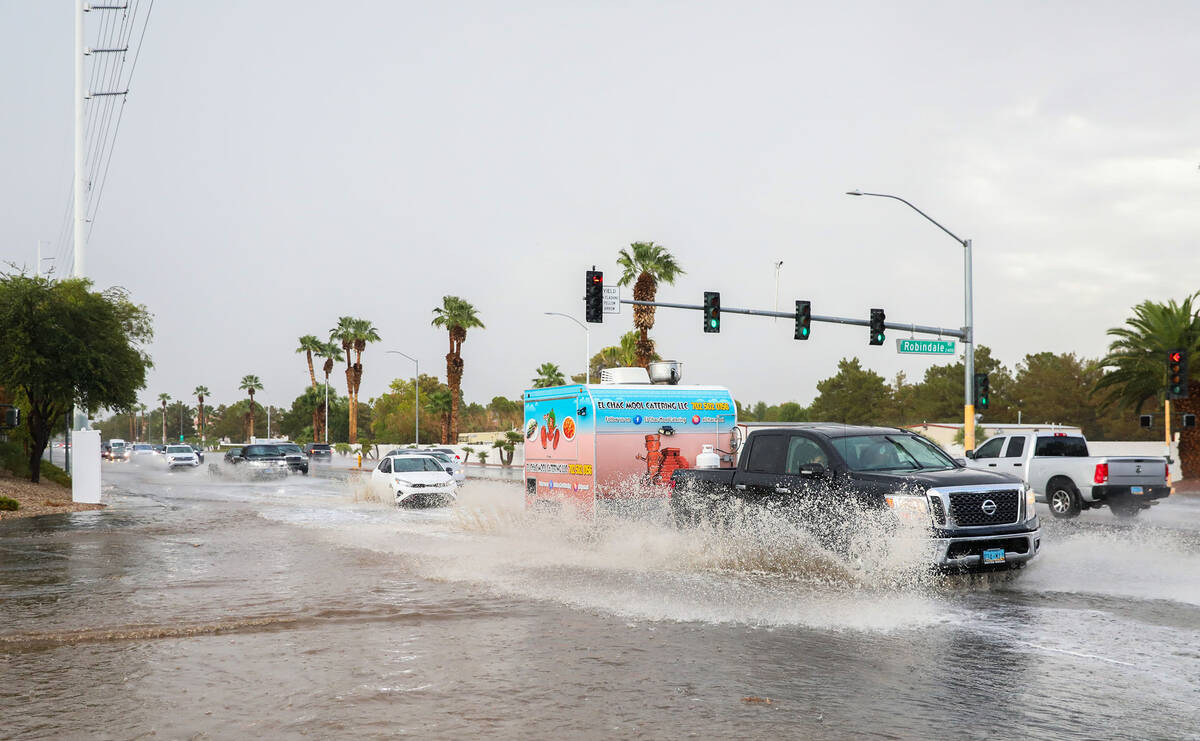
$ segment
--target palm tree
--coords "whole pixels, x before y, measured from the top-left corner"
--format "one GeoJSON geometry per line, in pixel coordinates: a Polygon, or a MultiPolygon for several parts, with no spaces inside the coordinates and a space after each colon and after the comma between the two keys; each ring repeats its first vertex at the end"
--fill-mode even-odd
{"type": "MultiPolygon", "coordinates": [[[[324,344],[320,339],[313,335],[304,335],[299,338],[296,353],[302,353],[306,355],[307,364],[310,375],[311,387],[316,389],[318,385],[316,380],[313,358],[315,353],[319,353],[324,346],[324,344]]],[[[314,433],[314,439],[319,439],[317,436],[319,428],[318,417],[319,410],[314,408],[312,426],[314,433]]]]}
{"type": "Polygon", "coordinates": [[[264,389],[263,385],[260,379],[255,375],[246,375],[240,380],[239,389],[247,391],[249,398],[249,411],[247,417],[247,426],[248,432],[245,437],[247,441],[254,437],[255,410],[254,399],[255,392],[264,389]]]}
{"type": "Polygon", "coordinates": [[[431,415],[440,420],[440,442],[448,445],[449,416],[452,408],[451,393],[445,389],[439,389],[425,396],[426,411],[431,415]]]}
{"type": "Polygon", "coordinates": [[[193,394],[198,397],[198,412],[202,445],[205,440],[205,425],[204,402],[205,397],[210,393],[206,386],[200,385],[194,388],[193,394]]]}
{"type": "MultiPolygon", "coordinates": [[[[654,301],[659,281],[672,285],[676,278],[685,272],[678,264],[673,255],[663,247],[652,242],[636,242],[631,244],[629,250],[620,250],[617,262],[624,270],[617,284],[624,287],[634,281],[633,298],[640,301],[654,301]]],[[[649,337],[649,330],[654,327],[655,307],[635,305],[633,309],[633,322],[640,334],[637,344],[637,365],[647,368],[654,351],[654,343],[649,337]]]]}
{"type": "Polygon", "coordinates": [[[541,365],[536,371],[537,375],[531,382],[533,388],[541,388],[564,385],[566,382],[563,374],[557,365],[547,362],[541,365]]]}
{"type": "Polygon", "coordinates": [[[450,390],[451,402],[447,443],[457,439],[458,415],[461,393],[461,381],[463,373],[463,362],[461,352],[462,344],[466,337],[468,329],[476,327],[481,329],[485,327],[477,315],[477,310],[468,302],[456,296],[443,296],[443,306],[432,309],[436,317],[431,321],[432,326],[447,329],[449,337],[449,351],[446,356],[447,366],[447,384],[450,390]]]}
{"type": "MultiPolygon", "coordinates": [[[[1185,349],[1193,358],[1200,354],[1200,291],[1177,303],[1174,299],[1165,304],[1145,301],[1133,308],[1133,316],[1127,319],[1124,326],[1108,329],[1107,334],[1115,338],[1110,344],[1108,354],[1099,362],[1107,370],[1097,383],[1093,393],[1108,392],[1102,402],[1105,407],[1116,404],[1139,412],[1147,401],[1165,400],[1168,350],[1185,349]]],[[[1183,478],[1192,478],[1200,475],[1200,434],[1193,428],[1180,429],[1179,457],[1183,478]]],[[[1200,374],[1189,367],[1189,377],[1186,381],[1189,398],[1176,400],[1172,406],[1175,412],[1200,413],[1200,382],[1193,380],[1200,374]]]]}
{"type": "MultiPolygon", "coordinates": [[[[321,343],[321,348],[315,352],[317,356],[324,359],[323,367],[324,383],[328,385],[330,375],[334,367],[335,363],[343,360],[343,354],[339,345],[333,342],[321,343]]],[[[320,441],[325,439],[325,409],[326,405],[324,397],[317,408],[314,430],[314,441],[320,441]]]]}
{"type": "Polygon", "coordinates": [[[162,444],[165,445],[165,426],[167,402],[171,400],[170,394],[164,393],[159,393],[158,398],[162,407],[162,444]]]}
{"type": "Polygon", "coordinates": [[[135,441],[149,437],[146,427],[147,423],[145,415],[148,410],[148,406],[142,402],[137,405],[137,410],[140,417],[140,423],[134,439],[135,441]]]}
{"type": "Polygon", "coordinates": [[[376,328],[367,320],[347,316],[339,317],[338,326],[330,330],[330,340],[339,342],[344,351],[347,364],[346,374],[349,402],[349,443],[357,443],[358,392],[361,384],[363,371],[361,357],[367,343],[380,341],[380,337],[376,328]],[[351,355],[353,349],[353,361],[351,355]]]}
{"type": "MultiPolygon", "coordinates": [[[[598,379],[605,368],[630,367],[637,365],[637,344],[639,336],[638,330],[632,330],[622,335],[617,345],[605,347],[591,357],[589,362],[590,368],[590,374],[593,379],[598,379]]],[[[583,383],[587,376],[583,373],[572,376],[572,380],[577,383],[583,383]]],[[[649,358],[650,362],[660,361],[662,357],[655,351],[649,358]]]]}

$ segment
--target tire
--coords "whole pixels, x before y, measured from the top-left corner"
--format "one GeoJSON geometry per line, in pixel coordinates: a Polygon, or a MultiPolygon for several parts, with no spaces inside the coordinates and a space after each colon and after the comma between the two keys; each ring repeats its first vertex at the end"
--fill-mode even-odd
{"type": "Polygon", "coordinates": [[[1082,507],[1079,492],[1069,480],[1059,480],[1052,482],[1048,487],[1047,500],[1051,514],[1058,519],[1073,519],[1079,515],[1082,507]]]}
{"type": "Polygon", "coordinates": [[[1115,517],[1122,519],[1132,519],[1137,517],[1142,508],[1135,504],[1131,505],[1125,504],[1117,504],[1115,503],[1110,505],[1110,509],[1115,517]]]}

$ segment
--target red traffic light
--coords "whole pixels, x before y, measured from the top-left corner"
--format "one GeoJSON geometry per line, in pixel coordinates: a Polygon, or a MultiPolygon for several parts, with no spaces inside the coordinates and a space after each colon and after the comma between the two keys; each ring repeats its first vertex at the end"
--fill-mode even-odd
{"type": "Polygon", "coordinates": [[[1178,363],[1181,359],[1181,351],[1171,351],[1168,356],[1171,363],[1178,363]]]}
{"type": "Polygon", "coordinates": [[[602,279],[602,274],[594,272],[592,276],[592,281],[594,284],[598,284],[602,283],[603,277],[602,279]]]}

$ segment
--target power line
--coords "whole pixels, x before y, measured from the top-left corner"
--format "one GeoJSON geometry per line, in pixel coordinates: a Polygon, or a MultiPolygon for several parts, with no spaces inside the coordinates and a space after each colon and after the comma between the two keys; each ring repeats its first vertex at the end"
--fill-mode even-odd
{"type": "MultiPolygon", "coordinates": [[[[90,210],[91,216],[88,228],[87,238],[90,239],[91,234],[107,180],[108,173],[120,126],[127,97],[122,95],[121,105],[113,133],[112,141],[107,154],[100,184],[90,210]]],[[[122,89],[128,90],[137,66],[145,35],[154,5],[154,0],[150,0],[134,55],[129,74],[125,81],[122,89]]],[[[135,0],[134,18],[136,18],[137,5],[141,0],[135,0]]],[[[133,23],[129,25],[132,31],[133,23]]]]}

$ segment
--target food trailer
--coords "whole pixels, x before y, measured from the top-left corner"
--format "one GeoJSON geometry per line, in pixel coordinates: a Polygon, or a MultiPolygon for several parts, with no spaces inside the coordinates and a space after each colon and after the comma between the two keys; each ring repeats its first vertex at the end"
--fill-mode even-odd
{"type": "MultiPolygon", "coordinates": [[[[651,383],[645,370],[624,368],[604,372],[601,384],[579,384],[525,390],[524,394],[525,507],[557,511],[569,507],[586,516],[594,513],[598,504],[614,501],[665,499],[670,491],[666,485],[675,469],[696,467],[698,459],[706,466],[732,466],[730,443],[736,423],[736,406],[728,389],[715,386],[691,386],[651,383]]],[[[665,378],[679,379],[676,363],[676,369],[665,378]]]]}

